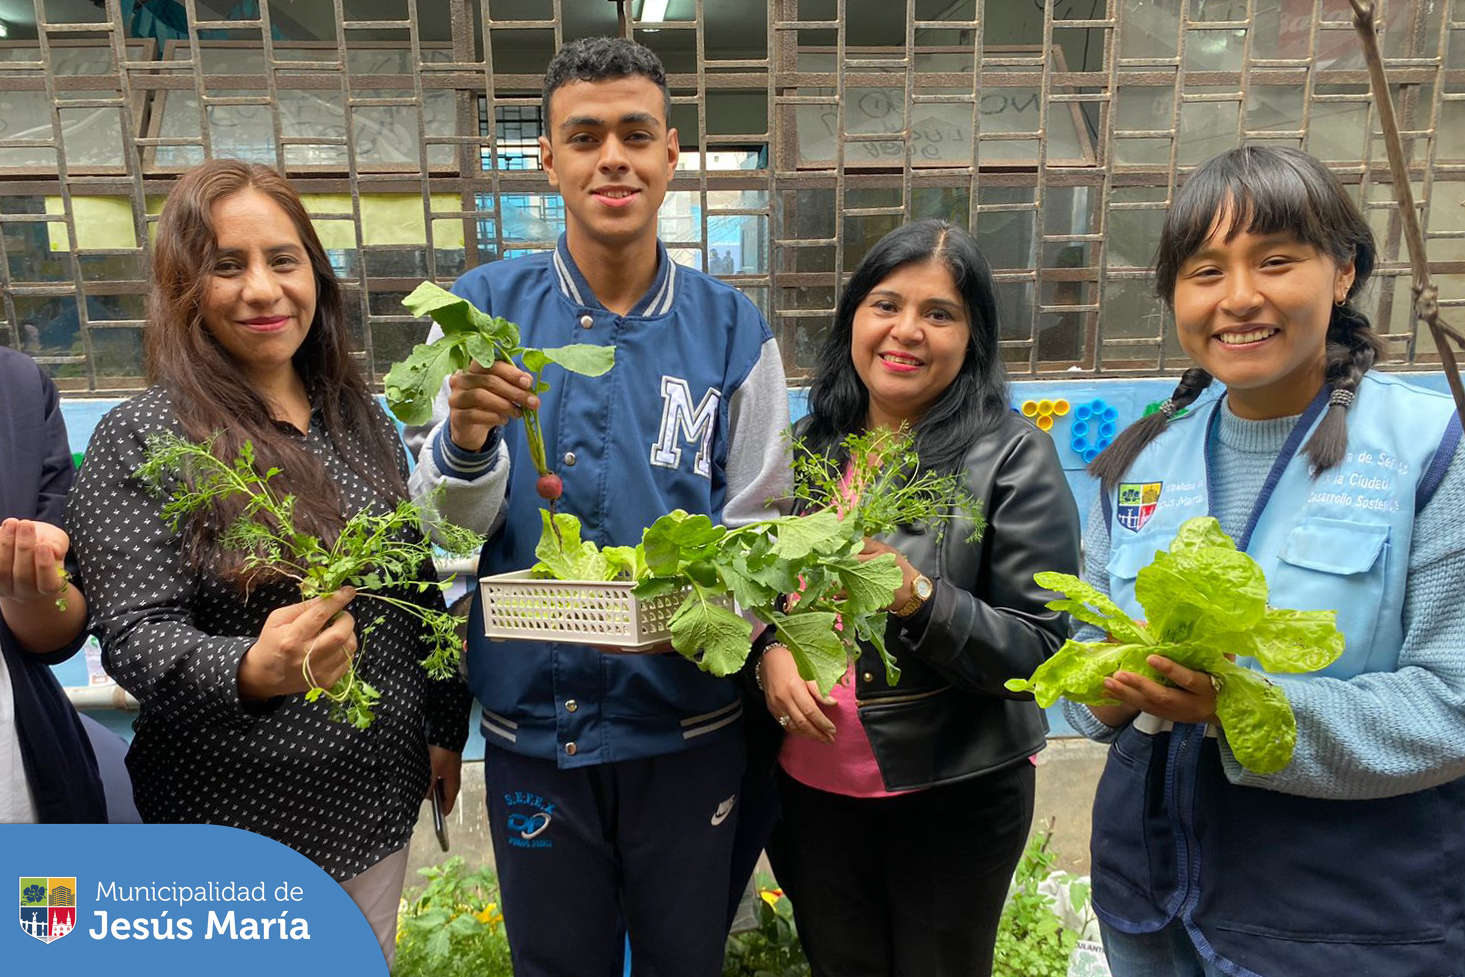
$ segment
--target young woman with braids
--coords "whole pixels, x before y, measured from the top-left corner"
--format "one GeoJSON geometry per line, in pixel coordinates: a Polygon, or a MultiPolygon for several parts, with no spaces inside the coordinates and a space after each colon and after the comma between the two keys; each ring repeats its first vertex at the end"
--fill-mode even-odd
{"type": "Polygon", "coordinates": [[[288,181],[267,167],[215,159],[181,177],[163,207],[153,256],[145,357],[152,387],[108,413],[93,436],[67,511],[107,671],[142,704],[128,758],[137,806],[145,821],[222,823],[267,835],[308,856],[342,885],[362,909],[390,960],[411,831],[431,779],[442,779],[449,802],[456,795],[461,748],[466,740],[469,698],[462,682],[430,682],[420,665],[422,630],[415,618],[394,609],[380,615],[358,664],[361,677],[382,692],[373,726],[364,730],[328,718],[326,701],[306,701],[305,657],[317,682],[328,687],[341,675],[373,616],[355,620],[347,609],[352,590],[301,602],[293,579],[243,571],[240,554],[222,548],[218,531],[239,513],[238,502],[220,501],[209,515],[174,534],[160,519],[161,504],[132,473],[145,458],[147,436],[167,429],[198,441],[217,435],[216,454],[231,461],[248,440],[260,470],[281,469],[271,486],[294,497],[296,526],[330,542],[348,514],[368,506],[390,507],[407,496],[406,454],[351,357],[341,290],[300,198],[288,181]]]}
{"type": "Polygon", "coordinates": [[[1355,303],[1376,262],[1369,226],[1337,180],[1316,160],[1296,150],[1248,146],[1213,158],[1184,184],[1166,218],[1159,246],[1158,292],[1174,311],[1180,341],[1194,363],[1161,411],[1129,428],[1091,467],[1104,485],[1086,534],[1086,576],[1136,616],[1135,577],[1186,518],[1209,513],[1264,568],[1275,607],[1334,609],[1347,646],[1340,660],[1320,673],[1280,677],[1297,717],[1296,751],[1290,765],[1275,775],[1254,775],[1237,765],[1216,714],[1212,678],[1156,656],[1149,661],[1169,684],[1122,672],[1105,681],[1113,706],[1064,706],[1071,723],[1091,737],[1112,744],[1095,799],[1092,840],[1093,897],[1114,977],[1375,974],[1408,977],[1456,973],[1465,954],[1465,636],[1465,534],[1465,466],[1454,457],[1461,430],[1450,399],[1370,371],[1382,345],[1355,303]],[[1132,500],[1160,494],[1152,513],[1132,500]]]}

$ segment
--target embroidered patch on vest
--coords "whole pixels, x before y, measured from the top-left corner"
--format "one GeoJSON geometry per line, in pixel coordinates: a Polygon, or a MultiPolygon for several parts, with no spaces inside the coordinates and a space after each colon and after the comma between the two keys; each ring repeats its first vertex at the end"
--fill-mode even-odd
{"type": "Polygon", "coordinates": [[[1119,484],[1115,519],[1117,523],[1133,532],[1138,532],[1154,514],[1162,492],[1163,482],[1151,482],[1147,483],[1123,483],[1119,484]]]}

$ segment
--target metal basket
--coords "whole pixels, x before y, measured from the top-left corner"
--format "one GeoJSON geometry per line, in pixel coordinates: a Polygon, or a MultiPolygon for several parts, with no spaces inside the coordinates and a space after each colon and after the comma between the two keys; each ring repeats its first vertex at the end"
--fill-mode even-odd
{"type": "Polygon", "coordinates": [[[630,652],[644,651],[670,640],[669,623],[685,598],[685,590],[643,600],[632,594],[635,582],[568,581],[532,578],[527,570],[479,578],[486,637],[498,639],[521,639],[607,646],[630,652]]]}

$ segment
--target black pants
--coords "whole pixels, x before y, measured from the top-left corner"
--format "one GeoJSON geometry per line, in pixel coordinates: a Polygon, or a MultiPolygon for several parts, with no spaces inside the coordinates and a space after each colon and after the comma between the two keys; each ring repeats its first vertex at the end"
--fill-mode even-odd
{"type": "Polygon", "coordinates": [[[514,973],[519,977],[620,977],[625,935],[628,930],[633,971],[639,977],[716,977],[721,971],[725,941],[729,874],[745,748],[740,736],[726,736],[706,746],[676,754],[561,770],[554,761],[522,756],[490,745],[485,754],[488,812],[514,973]]]}
{"type": "Polygon", "coordinates": [[[1035,777],[1033,765],[1026,759],[990,774],[891,798],[852,798],[812,789],[781,773],[782,817],[768,850],[774,873],[793,905],[797,927],[815,977],[989,977],[996,931],[1011,876],[1024,848],[1033,815],[1035,777]]]}

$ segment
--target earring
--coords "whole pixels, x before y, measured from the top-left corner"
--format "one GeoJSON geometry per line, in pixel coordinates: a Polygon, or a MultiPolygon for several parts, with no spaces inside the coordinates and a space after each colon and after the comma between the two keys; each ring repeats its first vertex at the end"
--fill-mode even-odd
{"type": "Polygon", "coordinates": [[[1333,303],[1335,307],[1341,308],[1345,306],[1347,299],[1346,293],[1344,296],[1338,299],[1333,303]]]}

